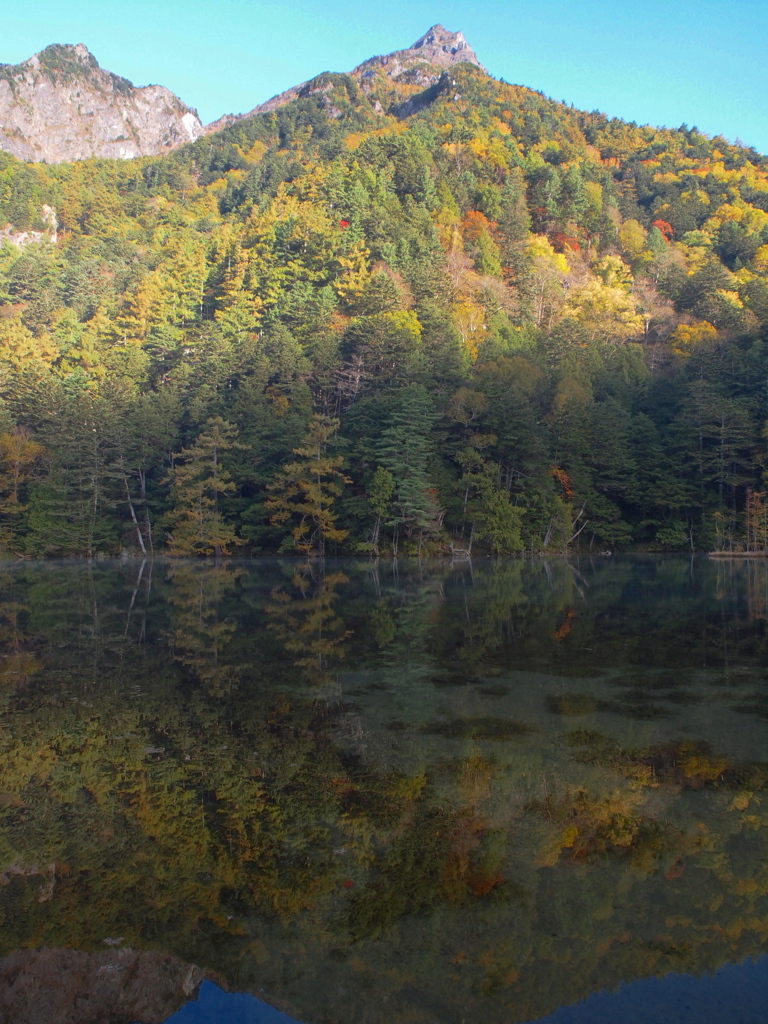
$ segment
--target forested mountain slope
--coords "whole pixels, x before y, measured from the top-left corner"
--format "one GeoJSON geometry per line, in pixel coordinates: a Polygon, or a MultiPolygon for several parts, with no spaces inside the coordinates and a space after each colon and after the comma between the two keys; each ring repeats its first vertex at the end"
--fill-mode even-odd
{"type": "Polygon", "coordinates": [[[426,88],[418,74],[320,75],[278,109],[242,119],[165,157],[51,166],[23,164],[0,154],[0,218],[9,239],[37,231],[40,242],[0,249],[0,347],[3,405],[0,434],[2,541],[5,551],[31,555],[159,550],[180,554],[272,551],[423,552],[469,547],[496,553],[581,548],[766,546],[763,500],[768,312],[768,164],[762,155],[690,128],[654,129],[575,110],[463,62],[435,69],[426,88]],[[42,207],[55,209],[59,231],[54,244],[42,207]]]}

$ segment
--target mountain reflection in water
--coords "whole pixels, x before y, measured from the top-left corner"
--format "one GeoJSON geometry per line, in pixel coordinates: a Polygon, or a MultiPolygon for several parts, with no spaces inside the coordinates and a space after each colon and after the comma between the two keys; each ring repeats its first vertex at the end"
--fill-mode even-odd
{"type": "Polygon", "coordinates": [[[233,992],[250,992],[307,1024],[513,1023],[536,1020],[597,991],[672,972],[697,975],[765,953],[768,934],[766,629],[768,568],[762,563],[648,558],[611,561],[519,560],[470,564],[269,563],[19,564],[0,571],[2,713],[0,769],[0,911],[3,915],[0,1018],[32,1024],[28,980],[63,952],[85,956],[65,1019],[75,1024],[133,1022],[124,1000],[147,963],[159,981],[143,987],[142,1024],[164,1020],[194,994],[184,990],[205,976],[233,992]],[[105,1007],[93,1016],[97,992],[105,1007]]]}
{"type": "MultiPolygon", "coordinates": [[[[675,1024],[765,1024],[768,1001],[768,956],[757,961],[727,966],[710,975],[697,978],[690,975],[669,974],[661,978],[649,978],[622,985],[617,992],[599,992],[573,1006],[564,1007],[532,1024],[675,1024]]],[[[187,1004],[168,1020],[166,1024],[301,1024],[249,995],[229,995],[210,982],[203,982],[198,1000],[187,1004]]]]}

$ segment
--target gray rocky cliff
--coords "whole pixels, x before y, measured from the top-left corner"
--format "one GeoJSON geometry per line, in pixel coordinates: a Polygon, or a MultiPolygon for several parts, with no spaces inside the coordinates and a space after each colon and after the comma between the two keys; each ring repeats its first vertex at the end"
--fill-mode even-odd
{"type": "Polygon", "coordinates": [[[51,45],[22,64],[0,66],[0,148],[23,160],[57,162],[78,160],[90,157],[128,158],[162,154],[199,137],[204,131],[197,114],[163,86],[135,87],[127,80],[102,69],[84,45],[51,45]]]}

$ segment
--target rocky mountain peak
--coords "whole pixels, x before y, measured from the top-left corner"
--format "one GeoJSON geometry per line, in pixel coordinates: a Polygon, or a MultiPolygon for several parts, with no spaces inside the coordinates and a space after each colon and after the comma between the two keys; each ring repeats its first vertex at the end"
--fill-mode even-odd
{"type": "Polygon", "coordinates": [[[399,50],[366,60],[351,72],[366,91],[371,91],[382,77],[426,88],[434,84],[445,70],[461,63],[471,63],[481,70],[485,71],[472,48],[461,32],[449,32],[440,25],[433,25],[431,29],[406,50],[399,50]]]}
{"type": "Polygon", "coordinates": [[[97,157],[126,158],[161,154],[200,137],[203,129],[197,114],[165,87],[154,85],[137,88],[129,81],[102,68],[84,44],[52,44],[19,65],[0,64],[0,148],[23,160],[45,161],[51,163],[97,157]]]}
{"type": "Polygon", "coordinates": [[[86,70],[99,69],[98,61],[90,52],[84,43],[76,44],[52,44],[28,60],[23,62],[21,66],[39,67],[50,72],[63,71],[76,68],[86,70]]]}
{"type": "MultiPolygon", "coordinates": [[[[449,31],[438,24],[433,26],[409,48],[370,58],[353,69],[350,74],[359,81],[364,91],[369,94],[382,79],[398,80],[425,89],[439,80],[445,69],[460,63],[471,63],[487,73],[462,33],[449,31]]],[[[207,133],[215,132],[227,127],[242,118],[273,111],[298,97],[308,83],[303,83],[275,96],[244,114],[227,114],[205,127],[207,133]]]]}
{"type": "Polygon", "coordinates": [[[447,66],[461,62],[470,62],[482,67],[476,55],[461,32],[450,32],[441,25],[437,24],[431,28],[411,46],[410,50],[417,51],[432,63],[443,66],[447,66]]]}
{"type": "Polygon", "coordinates": [[[474,52],[461,32],[450,32],[439,24],[432,27],[409,48],[381,56],[371,58],[355,68],[352,74],[360,77],[363,82],[374,77],[378,69],[383,68],[387,76],[394,79],[399,78],[408,73],[410,77],[422,84],[428,84],[436,79],[434,68],[444,69],[463,62],[472,63],[485,71],[474,52]]]}

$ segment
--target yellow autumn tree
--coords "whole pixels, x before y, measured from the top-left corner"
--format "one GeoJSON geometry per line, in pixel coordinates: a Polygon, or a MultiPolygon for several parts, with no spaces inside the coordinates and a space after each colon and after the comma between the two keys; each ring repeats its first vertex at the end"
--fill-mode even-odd
{"type": "Polygon", "coordinates": [[[565,313],[584,326],[593,340],[604,340],[616,342],[624,342],[643,333],[643,319],[637,310],[636,299],[624,288],[617,285],[608,285],[598,278],[594,278],[570,294],[566,304],[565,313]]]}
{"type": "Polygon", "coordinates": [[[469,298],[465,298],[455,306],[455,322],[461,336],[464,348],[472,361],[476,360],[479,349],[487,333],[487,316],[484,307],[469,298]]]}
{"type": "Polygon", "coordinates": [[[699,321],[692,324],[682,324],[677,327],[669,339],[672,350],[676,355],[685,357],[690,356],[695,349],[701,345],[714,343],[718,337],[718,332],[712,324],[706,321],[699,321]]]}
{"type": "Polygon", "coordinates": [[[537,326],[550,326],[557,312],[563,304],[565,297],[564,284],[569,272],[568,262],[564,254],[556,253],[547,237],[543,235],[532,235],[527,244],[527,252],[534,287],[535,317],[537,326]]]}
{"type": "Polygon", "coordinates": [[[623,252],[627,254],[631,260],[637,259],[646,247],[647,232],[637,220],[633,219],[629,219],[622,224],[619,230],[618,236],[619,244],[623,252]]]}
{"type": "Polygon", "coordinates": [[[0,363],[5,363],[15,370],[21,370],[31,363],[38,362],[51,366],[60,353],[54,341],[46,332],[36,336],[23,324],[20,315],[12,318],[0,318],[0,363]]]}

